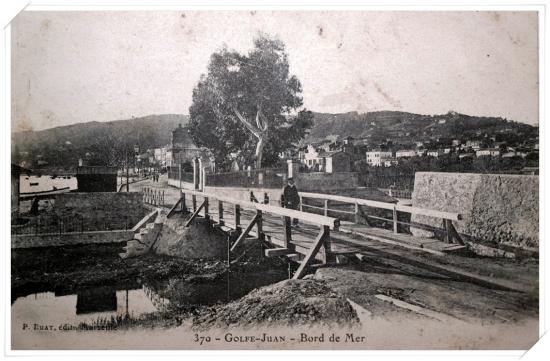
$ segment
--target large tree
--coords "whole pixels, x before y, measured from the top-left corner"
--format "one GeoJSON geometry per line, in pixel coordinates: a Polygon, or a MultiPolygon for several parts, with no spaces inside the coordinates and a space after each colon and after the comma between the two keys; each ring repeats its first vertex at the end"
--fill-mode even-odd
{"type": "Polygon", "coordinates": [[[190,134],[197,145],[209,148],[212,152],[219,167],[226,169],[233,159],[243,159],[245,165],[253,165],[257,168],[273,165],[277,160],[278,153],[288,148],[304,136],[313,123],[312,113],[303,108],[300,83],[296,76],[290,74],[288,59],[284,44],[279,40],[260,34],[254,41],[254,48],[246,55],[225,48],[212,54],[206,75],[202,75],[199,82],[193,91],[193,100],[190,110],[190,134]]]}

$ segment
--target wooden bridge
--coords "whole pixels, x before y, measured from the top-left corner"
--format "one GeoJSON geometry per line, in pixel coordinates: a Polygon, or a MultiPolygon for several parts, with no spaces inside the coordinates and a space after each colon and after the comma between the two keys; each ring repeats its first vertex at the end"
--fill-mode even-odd
{"type": "Polygon", "coordinates": [[[292,278],[299,279],[307,273],[308,268],[345,262],[346,256],[357,256],[365,246],[381,251],[392,248],[396,245],[442,255],[451,252],[462,251],[465,247],[452,222],[462,218],[459,214],[432,210],[409,206],[340,196],[314,193],[300,193],[301,202],[299,210],[283,208],[283,199],[269,201],[266,195],[260,203],[252,192],[248,201],[198,191],[182,190],[180,198],[169,211],[168,216],[179,210],[183,213],[192,213],[185,225],[189,225],[198,217],[210,220],[213,224],[232,236],[231,252],[237,251],[246,238],[253,238],[266,247],[263,253],[268,257],[285,256],[301,264],[292,278]],[[405,214],[418,214],[442,219],[443,229],[413,223],[398,216],[405,214]],[[427,228],[436,233],[443,233],[444,241],[431,238],[420,238],[404,232],[404,227],[414,227],[427,228]],[[291,219],[299,220],[299,226],[295,227],[291,225],[291,219]],[[392,216],[388,219],[382,215],[389,212],[392,216]],[[392,229],[386,229],[390,224],[392,229]]]}

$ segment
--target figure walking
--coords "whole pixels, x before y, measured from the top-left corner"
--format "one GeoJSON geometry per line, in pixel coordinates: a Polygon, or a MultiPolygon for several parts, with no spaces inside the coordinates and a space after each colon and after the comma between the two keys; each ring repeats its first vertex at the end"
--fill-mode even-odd
{"type": "MultiPolygon", "coordinates": [[[[300,199],[297,188],[292,177],[287,179],[287,185],[283,188],[284,207],[287,208],[297,210],[300,203],[300,199]]],[[[292,225],[296,227],[298,226],[298,219],[293,218],[292,225]]]]}

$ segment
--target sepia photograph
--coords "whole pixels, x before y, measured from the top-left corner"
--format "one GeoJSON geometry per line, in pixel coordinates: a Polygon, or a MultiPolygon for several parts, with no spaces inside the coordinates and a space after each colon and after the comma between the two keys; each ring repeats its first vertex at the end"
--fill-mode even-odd
{"type": "Polygon", "coordinates": [[[11,241],[7,263],[9,303],[7,349],[20,350],[529,350],[539,339],[539,234],[540,10],[467,10],[269,9],[247,9],[35,10],[30,7],[18,13],[8,26],[11,132],[11,241]]]}

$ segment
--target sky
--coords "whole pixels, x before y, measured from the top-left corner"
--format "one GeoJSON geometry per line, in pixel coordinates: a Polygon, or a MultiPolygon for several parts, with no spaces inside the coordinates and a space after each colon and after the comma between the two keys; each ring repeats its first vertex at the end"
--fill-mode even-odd
{"type": "Polygon", "coordinates": [[[471,115],[496,116],[531,124],[538,124],[538,16],[536,12],[444,12],[438,11],[382,12],[350,11],[346,12],[292,11],[182,11],[38,12],[24,11],[12,21],[12,131],[36,130],[89,121],[108,121],[155,114],[187,114],[192,100],[192,90],[206,69],[211,54],[224,46],[243,52],[250,50],[255,36],[262,31],[285,42],[291,71],[302,82],[304,106],[313,111],[336,113],[359,111],[397,110],[425,114],[442,114],[451,110],[471,115]]]}

